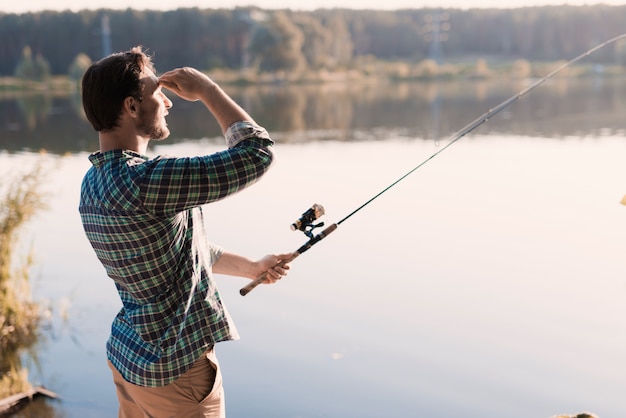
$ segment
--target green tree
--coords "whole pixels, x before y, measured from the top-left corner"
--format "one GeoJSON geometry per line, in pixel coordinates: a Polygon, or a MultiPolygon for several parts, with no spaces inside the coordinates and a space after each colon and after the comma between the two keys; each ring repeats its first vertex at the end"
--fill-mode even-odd
{"type": "Polygon", "coordinates": [[[31,47],[27,46],[23,49],[22,58],[15,70],[15,76],[21,79],[31,81],[46,81],[50,75],[50,68],[49,63],[45,60],[41,54],[37,54],[37,56],[33,59],[31,47]]]}
{"type": "Polygon", "coordinates": [[[328,68],[330,65],[331,53],[333,41],[333,36],[329,29],[323,26],[319,19],[310,14],[300,14],[295,16],[294,23],[298,25],[304,36],[302,51],[306,59],[309,68],[314,69],[328,68]]]}
{"type": "Polygon", "coordinates": [[[302,31],[304,35],[304,43],[302,49],[307,61],[309,67],[315,69],[319,69],[323,68],[332,70],[340,68],[347,68],[352,62],[354,46],[352,41],[352,37],[347,24],[344,11],[327,14],[300,13],[294,15],[294,21],[302,31]]]}
{"type": "Polygon", "coordinates": [[[333,41],[331,44],[331,52],[332,64],[338,67],[347,67],[352,61],[354,53],[354,46],[350,32],[346,21],[344,17],[336,14],[334,14],[330,19],[328,26],[332,35],[333,41]]]}
{"type": "Polygon", "coordinates": [[[76,85],[80,85],[83,76],[88,67],[91,65],[92,61],[86,54],[80,52],[74,59],[70,65],[68,71],[68,76],[76,85]]]}
{"type": "Polygon", "coordinates": [[[251,35],[249,47],[250,55],[255,63],[261,71],[287,71],[296,73],[304,69],[306,65],[306,59],[302,51],[304,40],[304,36],[301,29],[296,26],[286,13],[278,11],[266,22],[257,26],[251,35]]]}

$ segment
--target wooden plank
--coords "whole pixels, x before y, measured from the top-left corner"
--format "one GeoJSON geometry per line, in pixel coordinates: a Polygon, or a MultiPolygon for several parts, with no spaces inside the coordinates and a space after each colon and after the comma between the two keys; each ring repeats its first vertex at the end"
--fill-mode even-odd
{"type": "Polygon", "coordinates": [[[34,387],[34,388],[26,392],[19,393],[0,400],[0,416],[14,412],[17,409],[21,407],[24,403],[32,401],[35,397],[42,396],[54,399],[58,398],[57,394],[43,387],[34,387]]]}

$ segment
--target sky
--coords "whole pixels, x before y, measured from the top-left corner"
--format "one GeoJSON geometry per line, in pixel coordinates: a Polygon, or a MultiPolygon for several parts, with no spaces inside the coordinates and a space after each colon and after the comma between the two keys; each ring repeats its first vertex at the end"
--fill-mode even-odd
{"type": "Polygon", "coordinates": [[[446,8],[513,8],[530,6],[553,5],[591,5],[600,3],[610,5],[626,5],[626,0],[309,0],[305,1],[299,0],[134,0],[130,1],[126,0],[25,0],[19,1],[3,0],[0,6],[0,11],[10,13],[20,13],[45,10],[69,10],[76,11],[84,9],[97,9],[101,8],[124,9],[131,7],[135,9],[169,10],[181,7],[220,8],[230,8],[240,6],[256,6],[266,9],[272,9],[287,8],[295,10],[313,10],[319,8],[380,9],[384,10],[406,8],[441,7],[446,8]]]}

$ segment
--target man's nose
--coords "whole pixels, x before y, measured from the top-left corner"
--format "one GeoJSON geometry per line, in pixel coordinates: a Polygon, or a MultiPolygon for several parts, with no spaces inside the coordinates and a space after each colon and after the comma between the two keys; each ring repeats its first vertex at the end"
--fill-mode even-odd
{"type": "Polygon", "coordinates": [[[168,109],[170,109],[173,105],[172,101],[165,95],[163,93],[163,98],[164,106],[168,109]]]}

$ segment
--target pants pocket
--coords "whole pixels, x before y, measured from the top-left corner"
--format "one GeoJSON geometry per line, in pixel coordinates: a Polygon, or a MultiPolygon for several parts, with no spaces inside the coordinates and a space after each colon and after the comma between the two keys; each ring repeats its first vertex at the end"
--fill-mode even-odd
{"type": "Polygon", "coordinates": [[[213,381],[212,386],[208,393],[206,396],[207,397],[213,396],[214,392],[223,391],[221,370],[214,350],[211,350],[205,354],[205,358],[213,371],[211,374],[213,377],[213,381]]]}
{"type": "Polygon", "coordinates": [[[212,350],[205,355],[208,362],[215,371],[214,380],[211,390],[208,394],[200,403],[200,405],[206,416],[223,418],[225,415],[225,401],[223,388],[221,371],[214,350],[212,350]]]}
{"type": "Polygon", "coordinates": [[[214,389],[218,370],[208,358],[209,353],[207,352],[200,357],[193,365],[190,369],[172,384],[177,388],[177,391],[195,402],[199,403],[212,393],[214,389]]]}

